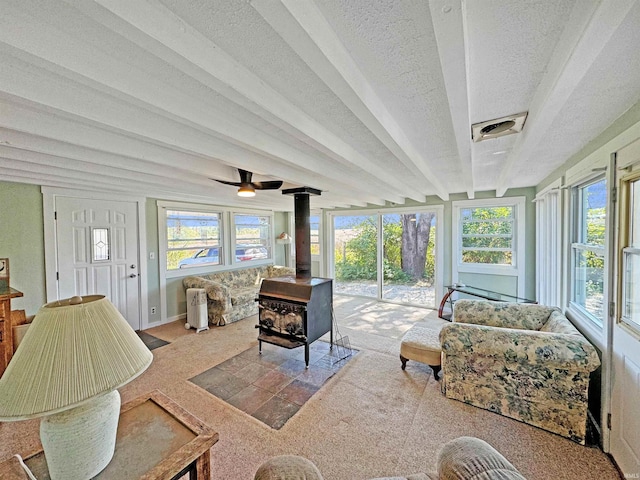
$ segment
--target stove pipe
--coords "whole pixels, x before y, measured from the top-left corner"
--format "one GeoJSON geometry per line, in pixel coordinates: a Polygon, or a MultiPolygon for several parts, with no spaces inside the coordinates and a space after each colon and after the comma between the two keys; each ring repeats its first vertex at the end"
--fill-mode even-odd
{"type": "Polygon", "coordinates": [[[296,258],[296,279],[311,279],[311,273],[310,229],[310,207],[309,194],[320,195],[322,191],[308,187],[298,188],[283,190],[282,194],[294,194],[295,236],[296,258]]]}
{"type": "Polygon", "coordinates": [[[310,209],[309,194],[305,193],[295,193],[294,197],[295,229],[296,263],[296,278],[301,279],[307,279],[311,278],[311,263],[310,240],[310,209]]]}

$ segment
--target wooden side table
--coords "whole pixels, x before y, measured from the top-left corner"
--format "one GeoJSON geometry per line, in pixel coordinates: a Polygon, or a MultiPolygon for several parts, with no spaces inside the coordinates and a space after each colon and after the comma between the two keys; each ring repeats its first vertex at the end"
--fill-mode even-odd
{"type": "MultiPolygon", "coordinates": [[[[209,480],[211,468],[210,449],[218,440],[218,433],[188,412],[160,391],[156,390],[122,405],[118,427],[114,457],[104,470],[93,478],[103,480],[178,480],[189,473],[189,480],[209,480]]],[[[25,458],[25,462],[38,480],[48,480],[49,476],[44,453],[39,451],[25,458]]]]}
{"type": "Polygon", "coordinates": [[[14,353],[13,348],[13,333],[11,315],[11,298],[23,297],[23,293],[10,287],[3,280],[0,283],[0,376],[3,374],[14,353]]]}

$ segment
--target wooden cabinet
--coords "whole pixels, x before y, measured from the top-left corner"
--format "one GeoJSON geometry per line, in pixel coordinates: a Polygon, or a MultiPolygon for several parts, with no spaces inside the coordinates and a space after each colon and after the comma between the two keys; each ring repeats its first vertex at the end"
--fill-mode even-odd
{"type": "Polygon", "coordinates": [[[13,355],[13,327],[11,319],[11,298],[22,297],[23,293],[0,283],[0,376],[2,375],[13,355]]]}

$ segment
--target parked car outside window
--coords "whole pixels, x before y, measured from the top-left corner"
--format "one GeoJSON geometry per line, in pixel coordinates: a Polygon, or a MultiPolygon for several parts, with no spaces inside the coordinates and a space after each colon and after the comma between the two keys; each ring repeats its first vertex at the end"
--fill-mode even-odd
{"type": "MultiPolygon", "coordinates": [[[[179,268],[186,268],[195,266],[199,266],[207,264],[220,264],[219,257],[219,247],[202,249],[197,252],[191,257],[184,259],[179,262],[179,268]]],[[[264,246],[258,245],[241,245],[236,248],[236,261],[245,261],[268,258],[268,251],[264,246]]]]}

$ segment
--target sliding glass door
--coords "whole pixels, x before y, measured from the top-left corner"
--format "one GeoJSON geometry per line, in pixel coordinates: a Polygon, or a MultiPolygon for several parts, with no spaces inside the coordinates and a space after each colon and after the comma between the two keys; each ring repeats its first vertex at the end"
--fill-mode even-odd
{"type": "Polygon", "coordinates": [[[361,216],[344,215],[346,216],[335,216],[333,220],[334,248],[334,292],[353,295],[378,297],[378,270],[377,266],[378,248],[378,220],[377,215],[361,216]]]}
{"type": "Polygon", "coordinates": [[[332,215],[333,241],[333,269],[335,293],[371,297],[388,301],[435,308],[436,300],[436,276],[439,262],[436,254],[437,224],[439,210],[421,210],[417,211],[386,212],[381,211],[373,215],[332,215]]]}
{"type": "Polygon", "coordinates": [[[382,299],[397,302],[431,307],[435,307],[435,293],[434,289],[435,275],[435,250],[436,216],[435,212],[423,212],[419,213],[382,214],[383,234],[383,254],[382,299]]]}

